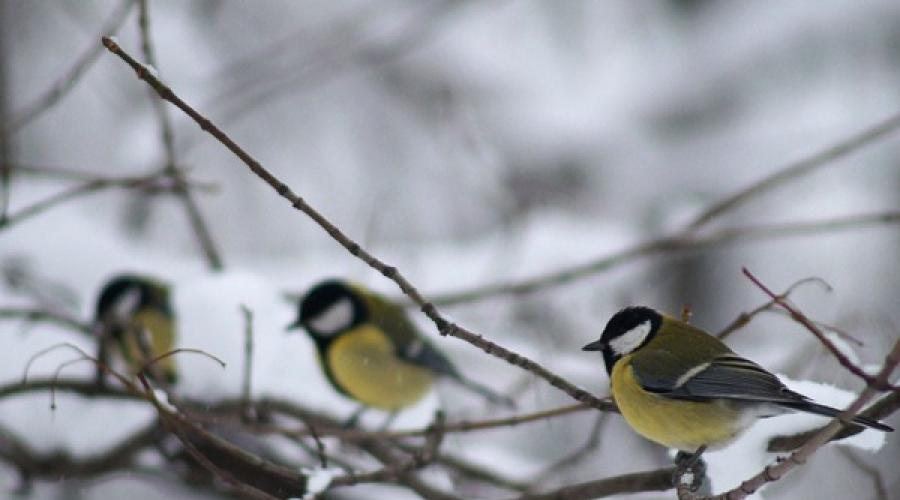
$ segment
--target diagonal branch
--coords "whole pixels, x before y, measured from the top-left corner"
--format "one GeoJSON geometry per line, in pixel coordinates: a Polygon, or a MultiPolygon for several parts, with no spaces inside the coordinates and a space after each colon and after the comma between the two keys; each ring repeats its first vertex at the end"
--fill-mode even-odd
{"type": "Polygon", "coordinates": [[[441,335],[459,338],[494,356],[533,373],[577,400],[602,410],[612,408],[610,404],[577,387],[528,358],[507,349],[445,319],[433,304],[427,301],[411,283],[394,267],[377,258],[347,236],[336,226],[283,183],[208,119],[199,113],[179,97],[150,71],[122,49],[112,38],[104,37],[101,41],[108,50],[119,57],[135,71],[139,79],[143,80],[157,92],[161,98],[170,102],[189,116],[205,131],[214,137],[246,164],[250,170],[264,181],[295,208],[308,216],[349,252],[394,282],[420,309],[435,325],[441,335]]]}
{"type": "Polygon", "coordinates": [[[691,232],[697,230],[722,214],[746,202],[753,197],[798,177],[809,173],[858,150],[878,140],[900,128],[900,114],[895,114],[887,119],[822,151],[816,153],[809,157],[777,169],[774,173],[710,206],[699,215],[687,226],[687,230],[691,232]]]}
{"type": "Polygon", "coordinates": [[[665,491],[673,488],[672,477],[674,470],[673,466],[652,471],[627,474],[566,486],[550,492],[534,494],[527,494],[516,498],[515,500],[585,500],[623,494],[651,491],[665,491]]]}
{"type": "Polygon", "coordinates": [[[97,178],[65,189],[42,200],[35,202],[0,220],[0,230],[6,229],[16,224],[65,202],[94,193],[107,188],[116,188],[144,190],[150,192],[171,190],[175,188],[170,181],[156,172],[148,175],[128,177],[97,178]]]}
{"type": "Polygon", "coordinates": [[[725,228],[704,234],[678,234],[647,241],[601,257],[529,278],[492,284],[458,292],[436,295],[432,302],[437,305],[446,306],[474,302],[490,297],[504,295],[523,295],[552,287],[561,286],[586,277],[606,272],[625,264],[652,256],[663,255],[673,256],[680,252],[696,251],[736,242],[761,240],[826,233],[872,226],[900,224],[900,211],[888,211],[880,213],[853,215],[813,221],[725,228]]]}
{"type": "MultiPolygon", "coordinates": [[[[3,135],[14,133],[51,108],[68,94],[87,71],[97,60],[102,53],[102,48],[93,46],[76,60],[71,67],[38,98],[12,117],[2,131],[3,135]]],[[[112,13],[100,32],[106,35],[111,35],[116,33],[124,22],[134,5],[134,0],[123,0],[119,7],[112,13]]]]}
{"type": "Polygon", "coordinates": [[[802,325],[814,335],[843,366],[855,375],[861,378],[870,386],[878,390],[898,390],[900,387],[890,384],[888,378],[880,382],[877,376],[872,376],[856,365],[839,349],[833,343],[818,326],[798,309],[789,303],[784,296],[776,295],[745,267],[741,272],[749,279],[778,305],[788,311],[793,319],[802,325]]]}

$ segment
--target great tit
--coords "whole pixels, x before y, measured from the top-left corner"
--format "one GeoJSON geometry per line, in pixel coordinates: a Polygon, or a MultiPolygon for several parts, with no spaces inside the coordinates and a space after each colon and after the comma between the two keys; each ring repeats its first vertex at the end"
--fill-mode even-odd
{"type": "MultiPolygon", "coordinates": [[[[111,279],[102,287],[96,307],[95,324],[99,338],[101,361],[106,362],[109,354],[120,357],[133,372],[141,370],[149,360],[174,349],[176,334],[175,318],[170,302],[168,285],[148,277],[128,274],[122,274],[111,279]]],[[[177,375],[174,358],[170,356],[154,364],[148,372],[156,381],[160,377],[169,384],[176,383],[177,375]]]]}
{"type": "Polygon", "coordinates": [[[434,377],[446,377],[479,394],[494,403],[511,404],[509,399],[476,382],[463,377],[449,360],[426,340],[407,316],[403,308],[380,295],[359,285],[336,279],[329,279],[314,285],[299,302],[297,320],[288,326],[289,331],[303,326],[316,346],[322,368],[327,379],[338,392],[361,403],[360,411],[369,406],[394,413],[419,401],[430,390],[434,377]]]}
{"type": "MultiPolygon", "coordinates": [[[[736,354],[717,338],[694,326],[646,307],[629,307],[618,312],[608,322],[599,340],[586,345],[584,351],[601,351],[610,377],[611,392],[625,420],[637,433],[654,442],[692,454],[701,449],[716,449],[725,446],[735,439],[757,419],[794,411],[798,411],[833,417],[841,411],[812,401],[808,398],[787,388],[778,378],[755,363],[736,354]]],[[[852,420],[856,424],[884,431],[893,431],[890,426],[858,415],[852,420]]]]}

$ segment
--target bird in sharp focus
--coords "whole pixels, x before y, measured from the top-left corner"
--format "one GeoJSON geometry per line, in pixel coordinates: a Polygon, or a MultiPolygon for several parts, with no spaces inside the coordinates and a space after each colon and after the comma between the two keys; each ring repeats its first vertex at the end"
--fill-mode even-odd
{"type": "MultiPolygon", "coordinates": [[[[654,442],[689,453],[694,453],[699,449],[717,449],[729,444],[758,419],[790,412],[804,412],[831,417],[838,416],[840,410],[814,402],[805,396],[788,388],[774,375],[757,364],[733,352],[721,340],[694,326],[646,307],[629,307],[618,312],[608,322],[599,340],[586,345],[583,350],[601,352],[610,378],[611,392],[625,420],[637,433],[654,442]]],[[[892,431],[892,427],[863,416],[855,416],[850,425],[867,427],[884,431],[892,431]]]]}

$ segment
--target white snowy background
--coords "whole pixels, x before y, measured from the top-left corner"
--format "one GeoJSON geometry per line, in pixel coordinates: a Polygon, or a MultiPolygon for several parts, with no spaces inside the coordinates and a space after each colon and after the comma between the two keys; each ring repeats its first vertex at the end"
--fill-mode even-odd
{"type": "MultiPolygon", "coordinates": [[[[547,273],[674,231],[709,203],[900,111],[900,4],[889,1],[640,2],[620,1],[385,2],[152,0],[152,26],[162,78],[358,242],[402,271],[427,295],[547,273]]],[[[244,325],[238,305],[251,307],[255,318],[254,394],[277,395],[342,417],[355,407],[326,386],[305,336],[284,334],[295,311],[282,292],[302,290],[325,276],[344,276],[396,296],[396,287],[350,255],[254,176],[225,149],[172,108],[180,160],[193,178],[218,184],[217,192],[196,195],[224,257],[226,272],[208,273],[179,202],[168,195],[140,201],[128,190],[108,190],[58,207],[0,232],[0,259],[75,292],[77,314],[87,320],[103,280],[120,271],[140,271],[172,280],[182,346],[205,349],[229,362],[224,370],[201,356],[180,356],[180,395],[212,400],[240,393],[244,325]]],[[[444,309],[455,321],[525,355],[600,396],[608,390],[600,357],[579,351],[620,307],[638,302],[673,312],[690,303],[696,325],[715,331],[766,299],[739,271],[745,265],[778,291],[801,277],[820,276],[835,288],[830,294],[812,286],[798,290],[793,299],[813,318],[843,327],[865,342],[853,352],[862,365],[878,364],[900,331],[900,239],[895,225],[770,241],[744,243],[668,257],[646,259],[564,286],[521,297],[496,298],[444,309]]],[[[157,124],[145,87],[117,58],[105,53],[69,96],[36,121],[7,138],[3,154],[13,164],[58,166],[117,175],[141,174],[163,164],[157,124]]],[[[25,108],[93,43],[116,1],[0,3],[0,86],[5,117],[25,108]]],[[[716,222],[721,226],[809,220],[900,208],[899,137],[892,136],[767,194],[716,222]]],[[[131,403],[104,403],[61,394],[53,413],[46,393],[0,400],[0,425],[23,436],[36,451],[65,450],[79,457],[103,450],[151,421],[152,409],[131,403]]],[[[763,315],[730,338],[732,348],[795,381],[800,391],[832,405],[845,405],[862,387],[800,327],[779,315],[763,315]]],[[[442,449],[513,478],[528,479],[584,443],[598,416],[584,412],[525,426],[449,437],[442,449]]],[[[634,435],[617,415],[605,416],[599,447],[583,461],[548,478],[541,489],[664,466],[666,451],[634,435]]],[[[762,498],[877,498],[871,476],[831,445],[791,476],[763,490],[762,498]]],[[[762,451],[767,437],[819,425],[823,419],[792,415],[761,423],[733,448],[707,456],[715,492],[732,487],[776,458],[762,451]]],[[[172,484],[119,475],[100,480],[39,482],[28,499],[69,499],[205,497],[172,484]]],[[[20,380],[28,357],[63,340],[91,349],[87,340],[58,327],[0,322],[0,384],[20,380]]],[[[464,373],[504,390],[519,384],[525,373],[452,338],[439,338],[427,320],[415,318],[464,373]]],[[[441,404],[451,419],[503,415],[449,386],[400,416],[396,428],[420,427],[441,404]]],[[[851,451],[880,473],[889,492],[900,490],[900,440],[866,431],[851,451]]],[[[62,190],[66,183],[14,176],[9,212],[62,190]]],[[[570,404],[568,396],[535,379],[520,398],[519,412],[570,404]]],[[[401,489],[381,486],[342,490],[342,498],[401,498],[401,489]]],[[[140,54],[134,13],[118,35],[123,48],[140,54]]],[[[71,353],[44,356],[32,368],[32,376],[50,375],[71,353]]],[[[19,291],[0,287],[0,306],[29,304],[19,291]]],[[[16,484],[15,471],[0,465],[0,490],[16,484]]],[[[90,376],[87,363],[68,368],[63,374],[90,376]]],[[[376,427],[384,416],[375,414],[363,422],[376,427]]],[[[445,486],[448,479],[432,474],[425,477],[445,486]]],[[[673,498],[672,491],[639,498],[673,498]]]]}

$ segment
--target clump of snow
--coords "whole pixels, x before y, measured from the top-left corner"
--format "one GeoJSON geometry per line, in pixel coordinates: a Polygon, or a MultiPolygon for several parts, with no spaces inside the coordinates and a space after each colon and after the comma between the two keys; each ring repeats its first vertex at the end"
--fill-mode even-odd
{"type": "MultiPolygon", "coordinates": [[[[706,453],[704,457],[708,465],[708,475],[712,482],[714,491],[723,491],[734,487],[775,461],[776,457],[783,454],[770,453],[765,450],[769,442],[773,437],[794,435],[818,428],[827,423],[829,418],[811,414],[798,412],[759,420],[735,442],[721,450],[706,453]]],[[[855,394],[828,384],[809,381],[796,381],[782,375],[778,375],[779,379],[791,389],[807,396],[819,403],[841,409],[847,406],[856,398],[855,394]]],[[[836,444],[854,447],[871,452],[879,450],[885,444],[885,433],[875,430],[867,429],[855,436],[836,442],[836,444]]]]}
{"type": "Polygon", "coordinates": [[[311,499],[320,493],[324,492],[331,482],[333,478],[339,476],[343,471],[338,468],[329,468],[318,467],[314,468],[302,468],[301,473],[305,474],[307,479],[307,490],[302,499],[311,499]]]}
{"type": "Polygon", "coordinates": [[[159,405],[168,411],[175,413],[179,410],[169,401],[169,396],[165,390],[159,389],[153,389],[154,396],[159,405]]]}

